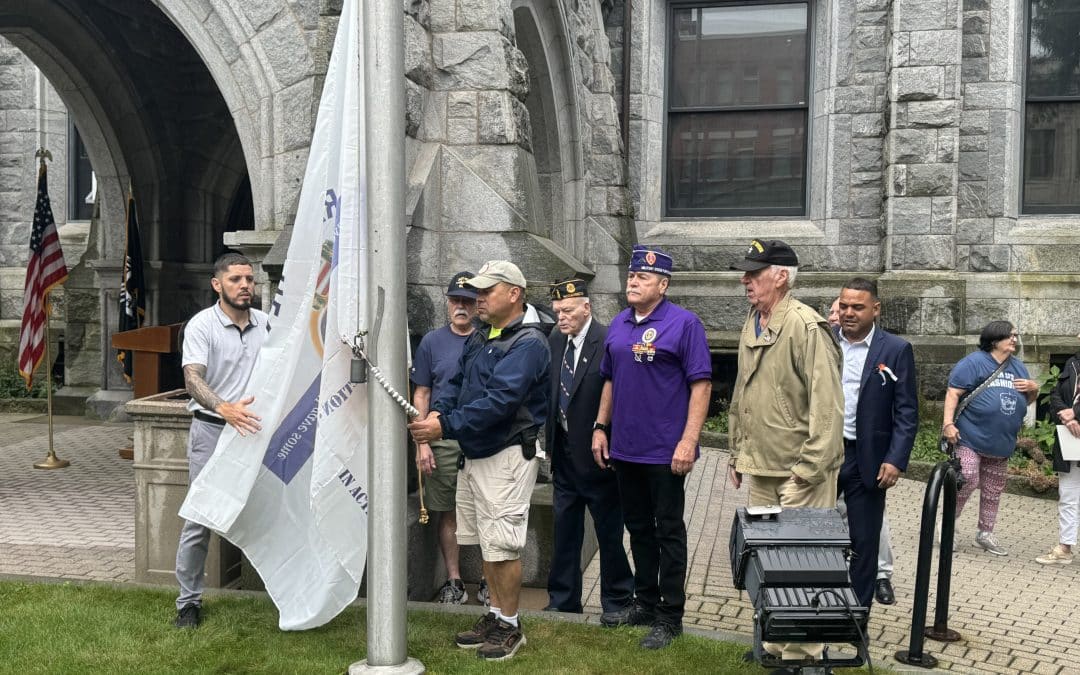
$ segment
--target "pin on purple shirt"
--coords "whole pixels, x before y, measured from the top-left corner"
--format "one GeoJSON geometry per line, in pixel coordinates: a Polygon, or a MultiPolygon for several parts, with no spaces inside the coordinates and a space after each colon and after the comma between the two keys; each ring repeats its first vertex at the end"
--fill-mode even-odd
{"type": "Polygon", "coordinates": [[[711,360],[704,328],[696,314],[665,299],[647,317],[637,324],[632,307],[620,312],[609,327],[600,369],[603,377],[612,381],[612,409],[610,454],[613,459],[644,464],[669,464],[687,422],[691,383],[712,377],[711,360]]]}

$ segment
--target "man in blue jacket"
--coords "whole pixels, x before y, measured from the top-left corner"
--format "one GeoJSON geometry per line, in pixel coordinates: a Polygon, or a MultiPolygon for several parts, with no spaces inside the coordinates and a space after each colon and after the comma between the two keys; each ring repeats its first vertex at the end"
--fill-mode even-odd
{"type": "Polygon", "coordinates": [[[525,323],[523,298],[527,282],[517,266],[507,261],[488,261],[467,284],[477,290],[477,314],[486,324],[472,334],[464,346],[459,374],[451,380],[425,419],[408,425],[417,444],[446,438],[458,441],[464,460],[457,482],[457,538],[459,545],[479,544],[490,593],[490,609],[471,629],[455,636],[458,647],[479,649],[478,657],[489,660],[509,660],[526,641],[517,614],[522,575],[520,556],[526,540],[530,503],[539,465],[534,459],[539,428],[544,425],[548,413],[549,355],[547,335],[534,324],[525,323]]]}
{"type": "Polygon", "coordinates": [[[881,308],[876,282],[856,276],[845,284],[839,297],[840,325],[837,334],[843,353],[842,387],[844,392],[844,462],[839,472],[838,487],[846,500],[850,534],[855,555],[850,568],[852,583],[861,604],[869,608],[874,597],[879,542],[887,490],[894,486],[908,464],[918,425],[916,374],[912,345],[903,339],[875,326],[881,308]]]}

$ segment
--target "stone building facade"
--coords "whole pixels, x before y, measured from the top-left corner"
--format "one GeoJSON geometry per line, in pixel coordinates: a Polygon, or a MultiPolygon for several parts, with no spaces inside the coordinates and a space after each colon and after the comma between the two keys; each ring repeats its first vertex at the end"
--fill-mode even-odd
{"type": "MultiPolygon", "coordinates": [[[[441,286],[453,273],[501,256],[519,260],[540,299],[543,284],[574,273],[591,278],[600,317],[610,318],[620,306],[624,263],[635,240],[665,248],[676,257],[672,296],[701,314],[717,353],[730,351],[747,308],[737,275],[727,269],[754,237],[787,239],[804,261],[795,292],[822,309],[854,273],[878,278],[885,302],[883,324],[915,341],[926,394],[940,396],[945,370],[973,345],[973,336],[989,319],[1010,318],[1025,336],[1024,358],[1036,366],[1073,350],[1080,323],[1080,205],[1072,209],[1080,159],[1069,125],[1077,71],[1055,47],[1054,27],[1077,19],[1053,0],[814,0],[679,2],[671,0],[405,0],[408,263],[411,332],[422,333],[441,320],[441,286]]],[[[66,223],[64,170],[53,170],[53,199],[73,272],[54,323],[65,340],[66,389],[72,400],[113,401],[126,396],[107,343],[114,326],[127,188],[138,197],[152,324],[182,321],[208,300],[209,263],[227,245],[258,259],[265,298],[280,267],[291,230],[313,122],[342,0],[4,0],[0,8],[0,351],[17,330],[27,232],[33,205],[34,148],[48,137],[57,168],[64,165],[68,118],[77,126],[98,180],[97,209],[91,220],[66,223]]]]}

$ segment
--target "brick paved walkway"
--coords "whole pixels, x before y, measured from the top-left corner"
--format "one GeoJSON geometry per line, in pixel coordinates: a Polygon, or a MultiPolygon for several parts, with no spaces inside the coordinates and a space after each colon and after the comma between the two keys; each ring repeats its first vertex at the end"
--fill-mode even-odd
{"type": "MultiPolygon", "coordinates": [[[[924,651],[940,659],[940,668],[967,673],[1080,673],[1080,564],[1047,568],[1034,562],[1034,557],[1045,550],[1057,539],[1056,501],[1003,494],[996,532],[998,541],[1011,552],[1007,557],[996,557],[974,547],[978,493],[960,518],[953,572],[950,627],[961,634],[963,641],[945,646],[927,639],[924,651]]],[[[689,547],[686,624],[750,635],[752,610],[746,596],[732,589],[727,539],[735,508],[746,504],[747,489],[736,490],[725,480],[727,455],[715,450],[707,450],[687,481],[686,513],[689,547]]],[[[898,602],[892,606],[875,605],[870,624],[871,655],[877,665],[896,670],[901,665],[892,658],[896,650],[907,649],[910,634],[919,523],[925,484],[904,479],[889,496],[888,509],[896,560],[894,578],[898,602]]],[[[600,612],[597,559],[587,569],[585,582],[588,595],[586,611],[600,612]]],[[[928,618],[933,622],[937,559],[934,555],[928,618]]]]}
{"type": "MultiPolygon", "coordinates": [[[[34,470],[32,464],[46,456],[48,431],[41,416],[0,414],[0,434],[5,446],[0,452],[0,574],[130,582],[134,567],[134,487],[132,462],[118,458],[116,449],[130,444],[131,425],[98,424],[79,418],[58,418],[54,442],[59,456],[72,461],[70,468],[53,471],[34,470]]],[[[927,640],[926,651],[942,660],[941,666],[956,672],[1080,674],[1080,646],[1076,639],[1080,622],[1080,564],[1045,568],[1032,560],[1057,539],[1055,502],[1004,494],[997,529],[998,539],[1011,553],[999,559],[973,547],[976,507],[961,516],[954,573],[950,627],[960,632],[964,641],[948,646],[927,640]]],[[[734,491],[725,478],[726,455],[708,449],[687,481],[687,515],[690,549],[686,624],[749,635],[751,622],[749,602],[732,588],[727,547],[729,527],[736,507],[746,502],[746,490],[734,491]]],[[[896,558],[897,604],[891,607],[876,606],[869,625],[876,664],[896,670],[893,652],[907,648],[911,619],[918,521],[925,484],[903,479],[890,496],[889,508],[896,558]]],[[[586,571],[587,611],[599,612],[598,563],[595,559],[586,571]]],[[[931,597],[929,612],[932,620],[934,601],[931,597]]]]}
{"type": "Polygon", "coordinates": [[[36,470],[32,464],[45,458],[48,448],[47,423],[43,416],[0,414],[0,436],[6,440],[0,455],[0,574],[36,575],[63,578],[120,581],[130,581],[134,574],[134,484],[132,462],[118,457],[117,449],[130,445],[132,426],[95,424],[82,418],[56,418],[54,425],[54,446],[57,456],[71,461],[71,467],[55,470],[36,470]]]}

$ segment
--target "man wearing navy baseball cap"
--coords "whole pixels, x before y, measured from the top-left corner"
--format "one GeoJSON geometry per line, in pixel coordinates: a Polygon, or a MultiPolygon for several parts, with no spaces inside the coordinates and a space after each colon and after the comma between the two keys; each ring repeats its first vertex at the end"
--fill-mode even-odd
{"type": "MultiPolygon", "coordinates": [[[[414,356],[410,377],[414,385],[413,405],[419,412],[419,419],[426,418],[433,402],[439,399],[452,378],[460,373],[460,359],[467,339],[475,330],[477,292],[468,283],[474,274],[464,271],[453,275],[446,292],[446,309],[449,323],[424,335],[414,356]]],[[[468,600],[459,567],[459,548],[456,538],[456,495],[460,446],[456,440],[441,439],[417,443],[416,467],[425,474],[425,495],[427,507],[433,512],[438,524],[438,540],[448,578],[439,591],[436,601],[445,604],[462,604],[468,600]]]]}
{"type": "MultiPolygon", "coordinates": [[[[730,477],[736,488],[749,475],[749,506],[778,505],[785,508],[804,507],[831,508],[835,507],[838,475],[843,459],[843,421],[844,397],[840,379],[841,351],[825,319],[790,294],[798,272],[798,258],[790,246],[781,240],[752,240],[743,257],[730,267],[744,272],[741,280],[751,306],[739,339],[737,376],[729,409],[730,477]]],[[[766,651],[785,660],[820,659],[823,645],[802,643],[784,645],[765,643],[766,651]]]]}
{"type": "Polygon", "coordinates": [[[711,359],[704,328],[698,316],[665,298],[673,267],[672,257],[658,249],[635,244],[627,274],[626,297],[630,307],[617,315],[610,325],[604,345],[600,373],[605,381],[592,437],[593,458],[601,468],[614,467],[635,566],[635,600],[625,623],[652,626],[640,645],[648,649],[662,649],[682,633],[687,557],[686,530],[683,518],[685,479],[699,455],[698,438],[707,413],[711,389],[711,359]]]}

